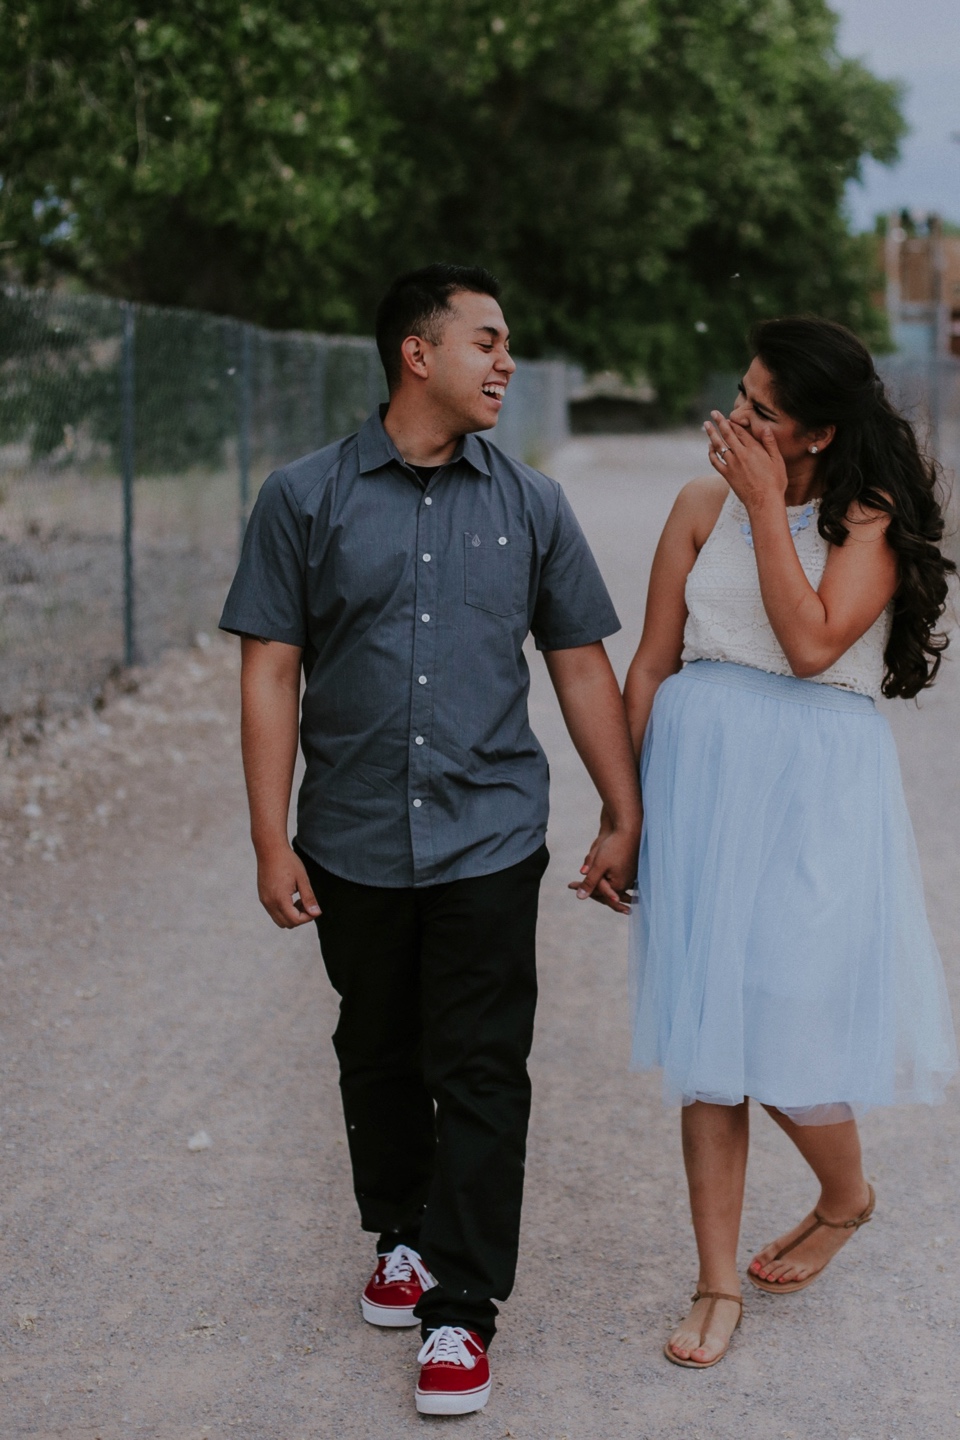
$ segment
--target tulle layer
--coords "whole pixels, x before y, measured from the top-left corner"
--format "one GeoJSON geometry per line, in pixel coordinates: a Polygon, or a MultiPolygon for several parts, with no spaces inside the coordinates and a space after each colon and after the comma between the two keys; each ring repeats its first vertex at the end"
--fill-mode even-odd
{"type": "Polygon", "coordinates": [[[787,1112],[801,1123],[830,1123],[879,1105],[939,1101],[958,1060],[942,965],[927,921],[916,849],[890,728],[869,698],[828,686],[721,662],[697,661],[666,681],[657,692],[641,762],[645,818],[630,946],[635,1021],[633,1067],[662,1067],[665,1099],[735,1104],[748,1096],[787,1112]]]}

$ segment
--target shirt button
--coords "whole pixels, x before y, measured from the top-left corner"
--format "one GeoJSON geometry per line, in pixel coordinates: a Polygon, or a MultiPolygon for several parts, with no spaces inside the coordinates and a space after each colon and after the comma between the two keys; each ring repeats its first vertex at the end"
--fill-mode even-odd
{"type": "Polygon", "coordinates": [[[424,613],[420,616],[423,623],[428,623],[430,619],[430,615],[428,613],[424,613]]]}
{"type": "Polygon", "coordinates": [[[432,497],[427,496],[424,500],[424,504],[428,506],[432,505],[433,501],[432,502],[432,497]]]}
{"type": "Polygon", "coordinates": [[[424,743],[424,737],[418,735],[415,739],[415,744],[421,747],[424,743]]]}
{"type": "Polygon", "coordinates": [[[422,557],[424,562],[428,562],[432,559],[430,553],[424,553],[422,557]]]}
{"type": "Polygon", "coordinates": [[[418,798],[413,800],[413,804],[414,808],[420,808],[422,805],[422,800],[418,798]]]}
{"type": "Polygon", "coordinates": [[[498,543],[502,546],[508,544],[507,537],[502,536],[498,538],[498,543]]]}
{"type": "Polygon", "coordinates": [[[420,675],[418,678],[418,683],[424,686],[427,682],[427,677],[424,675],[420,675]]]}

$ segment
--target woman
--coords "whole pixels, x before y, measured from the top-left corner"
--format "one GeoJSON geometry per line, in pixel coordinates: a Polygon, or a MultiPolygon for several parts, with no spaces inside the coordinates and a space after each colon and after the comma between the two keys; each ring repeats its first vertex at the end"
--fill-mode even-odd
{"type": "Polygon", "coordinates": [[[849,330],[816,317],[767,321],[755,333],[755,353],[729,420],[716,411],[706,426],[715,478],[694,480],[681,491],[665,528],[653,564],[643,635],[624,689],[633,738],[639,756],[645,813],[632,944],[636,998],[635,1066],[663,1068],[665,1097],[682,1100],[682,1138],[701,1271],[692,1310],[664,1347],[671,1362],[701,1369],[721,1359],[742,1312],[736,1257],[747,1158],[749,1097],[759,1101],[808,1161],[821,1189],[812,1213],[755,1255],[747,1274],[756,1287],[781,1295],[808,1286],[873,1211],[874,1195],[864,1176],[855,1114],[873,1106],[938,1099],[957,1062],[942,969],[928,925],[892,735],[873,703],[877,695],[913,697],[935,678],[947,639],[937,632],[953,564],[939,552],[944,520],[935,494],[935,466],[921,456],[909,424],[891,408],[868,352],[849,330]]]}

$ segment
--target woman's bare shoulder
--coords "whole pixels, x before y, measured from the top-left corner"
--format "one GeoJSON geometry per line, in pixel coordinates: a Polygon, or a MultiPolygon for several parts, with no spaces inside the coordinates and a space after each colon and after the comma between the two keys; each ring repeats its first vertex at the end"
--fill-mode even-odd
{"type": "Polygon", "coordinates": [[[730,490],[726,482],[720,476],[706,476],[695,478],[686,483],[679,493],[674,508],[674,513],[690,528],[697,550],[701,548],[714,527],[730,490]]]}

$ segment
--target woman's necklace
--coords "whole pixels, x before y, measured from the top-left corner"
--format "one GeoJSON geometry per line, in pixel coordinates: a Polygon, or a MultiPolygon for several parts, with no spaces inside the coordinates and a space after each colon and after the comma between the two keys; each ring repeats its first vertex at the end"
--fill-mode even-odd
{"type": "MultiPolygon", "coordinates": [[[[799,516],[788,523],[791,536],[795,537],[801,531],[808,527],[815,512],[815,502],[810,502],[803,509],[799,516]]],[[[740,523],[739,528],[748,546],[754,548],[751,523],[749,519],[740,523]]]]}

